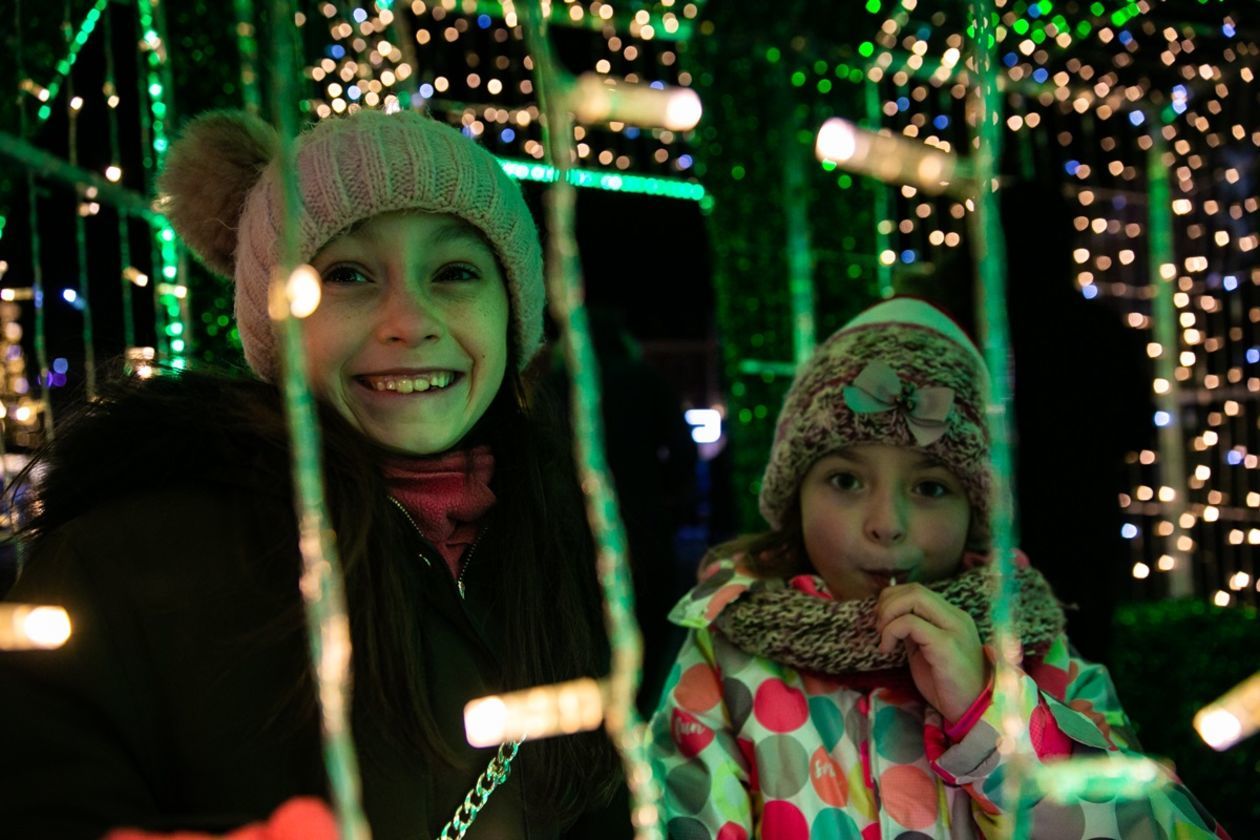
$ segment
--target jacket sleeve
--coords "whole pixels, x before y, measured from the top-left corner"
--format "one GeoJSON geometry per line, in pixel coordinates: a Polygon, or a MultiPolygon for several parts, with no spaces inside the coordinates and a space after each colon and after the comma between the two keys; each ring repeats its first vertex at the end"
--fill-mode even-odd
{"type": "MultiPolygon", "coordinates": [[[[1044,657],[1019,674],[1022,684],[1018,752],[1034,755],[1043,766],[1067,759],[1140,754],[1140,749],[1106,668],[1071,655],[1066,637],[1059,637],[1044,657]]],[[[1146,787],[1137,798],[1078,794],[1064,798],[1038,797],[1024,803],[1023,819],[1031,820],[1033,836],[1070,840],[1091,837],[1163,836],[1174,830],[1188,840],[1229,836],[1169,771],[1163,770],[1162,784],[1146,787]]],[[[991,703],[976,723],[955,742],[937,733],[938,749],[927,749],[933,769],[948,783],[963,786],[972,798],[973,818],[986,837],[1007,836],[1011,827],[1003,814],[1010,810],[1003,784],[1011,764],[998,747],[999,733],[1004,730],[997,703],[991,703]]]]}
{"type": "Polygon", "coordinates": [[[6,828],[15,836],[98,837],[111,826],[125,825],[154,811],[153,782],[142,768],[153,768],[154,745],[147,734],[154,710],[148,705],[153,693],[138,659],[124,654],[135,647],[134,622],[113,581],[93,578],[71,541],[53,536],[30,560],[7,600],[65,606],[71,617],[73,635],[61,649],[0,653],[0,742],[5,745],[0,777],[6,828]]]}
{"type": "Polygon", "coordinates": [[[650,725],[649,751],[654,771],[663,790],[663,820],[669,838],[754,836],[753,792],[756,782],[751,752],[738,742],[722,692],[720,672],[714,655],[713,638],[708,629],[691,630],[674,665],[660,703],[650,725]]]}

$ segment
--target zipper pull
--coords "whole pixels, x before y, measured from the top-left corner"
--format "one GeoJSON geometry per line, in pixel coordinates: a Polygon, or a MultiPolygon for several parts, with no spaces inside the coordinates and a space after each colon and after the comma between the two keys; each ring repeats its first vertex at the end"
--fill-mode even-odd
{"type": "Polygon", "coordinates": [[[462,578],[457,580],[457,586],[460,597],[463,599],[465,598],[465,585],[462,578]]]}

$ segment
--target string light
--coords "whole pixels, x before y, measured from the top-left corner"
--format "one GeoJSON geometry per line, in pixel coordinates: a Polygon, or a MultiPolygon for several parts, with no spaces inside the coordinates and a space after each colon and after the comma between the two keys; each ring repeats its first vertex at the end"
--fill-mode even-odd
{"type": "MultiPolygon", "coordinates": [[[[366,107],[391,111],[419,107],[460,126],[507,161],[522,155],[541,160],[542,150],[536,112],[509,131],[489,131],[489,121],[467,118],[469,111],[479,114],[489,107],[514,115],[528,111],[517,104],[534,93],[530,62],[512,5],[468,0],[459,4],[414,2],[401,11],[380,4],[354,10],[344,19],[340,8],[321,5],[319,26],[331,40],[325,56],[305,70],[316,94],[304,107],[320,119],[366,107]],[[464,47],[464,56],[454,65],[447,56],[455,47],[464,47]]],[[[617,172],[693,185],[691,156],[686,152],[689,133],[699,119],[699,100],[689,88],[690,74],[678,67],[675,40],[688,38],[698,6],[688,3],[679,12],[668,7],[649,14],[622,13],[609,3],[557,3],[550,16],[554,23],[593,30],[608,49],[595,63],[594,81],[605,75],[622,79],[615,90],[604,90],[591,83],[573,103],[580,123],[597,129],[577,151],[580,158],[617,172]],[[644,59],[653,65],[645,74],[644,59]]],[[[649,194],[685,198],[687,189],[648,189],[649,194]]],[[[608,188],[595,179],[583,187],[608,188]]]]}
{"type": "MultiPolygon", "coordinates": [[[[62,82],[70,73],[82,48],[90,38],[100,20],[101,16],[108,4],[109,0],[98,0],[85,15],[83,21],[70,42],[68,54],[56,66],[57,76],[46,86],[41,86],[30,80],[24,80],[21,85],[23,90],[33,94],[42,104],[37,112],[37,119],[42,123],[52,115],[51,103],[57,96],[62,82]]],[[[78,110],[78,106],[70,103],[71,110],[78,110]]]]}
{"type": "Polygon", "coordinates": [[[818,131],[815,147],[816,154],[821,161],[829,161],[852,171],[873,176],[883,181],[912,184],[930,193],[939,193],[951,188],[969,190],[970,177],[963,174],[963,162],[955,155],[930,146],[867,130],[841,118],[834,117],[827,120],[818,131]]]}
{"type": "Polygon", "coordinates": [[[578,78],[570,104],[576,119],[586,124],[616,121],[634,123],[641,126],[664,128],[673,131],[689,131],[698,123],[702,112],[700,100],[694,91],[686,88],[655,88],[643,85],[619,84],[595,74],[587,73],[578,78]]]}
{"type": "Polygon", "coordinates": [[[321,279],[318,273],[312,266],[303,264],[298,266],[293,270],[284,286],[285,297],[289,311],[295,318],[304,319],[313,313],[318,307],[321,300],[321,279]]]}
{"type": "Polygon", "coordinates": [[[465,705],[464,717],[467,741],[474,747],[491,747],[512,740],[537,739],[591,730],[600,726],[604,718],[603,686],[594,679],[584,678],[568,682],[476,699],[465,705]]]}
{"type": "Polygon", "coordinates": [[[21,604],[0,604],[0,650],[58,649],[70,638],[72,630],[70,618],[62,607],[21,604]]]}
{"type": "Polygon", "coordinates": [[[1257,673],[1233,688],[1220,698],[1199,711],[1194,717],[1194,727],[1204,741],[1215,750],[1224,750],[1255,732],[1260,726],[1260,673],[1257,673]]]}

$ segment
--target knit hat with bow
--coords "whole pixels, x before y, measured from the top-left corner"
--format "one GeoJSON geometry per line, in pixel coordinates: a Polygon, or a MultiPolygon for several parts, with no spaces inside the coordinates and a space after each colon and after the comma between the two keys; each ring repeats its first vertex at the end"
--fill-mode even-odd
{"type": "MultiPolygon", "coordinates": [[[[294,158],[301,204],[296,215],[297,260],[307,263],[324,245],[356,223],[382,213],[407,209],[455,215],[482,231],[504,267],[511,306],[511,340],[521,369],[531,360],[542,343],[544,292],[541,249],[535,224],[519,188],[490,153],[452,127],[416,112],[387,113],[364,109],[352,115],[324,119],[295,139],[294,158]]],[[[279,375],[279,353],[267,306],[269,280],[279,261],[279,235],[283,216],[277,134],[268,124],[244,112],[216,111],[195,118],[171,147],[159,185],[159,205],[183,240],[210,269],[235,280],[235,312],[247,363],[263,380],[276,381],[279,375]]]]}
{"type": "Polygon", "coordinates": [[[920,450],[941,462],[961,480],[973,513],[969,547],[979,550],[988,546],[991,477],[985,413],[988,379],[982,356],[960,327],[943,312],[923,300],[896,297],[867,309],[829,337],[799,371],[785,399],[760,494],[760,512],[778,530],[798,493],[802,478],[818,459],[839,449],[862,444],[884,444],[920,450]]]}

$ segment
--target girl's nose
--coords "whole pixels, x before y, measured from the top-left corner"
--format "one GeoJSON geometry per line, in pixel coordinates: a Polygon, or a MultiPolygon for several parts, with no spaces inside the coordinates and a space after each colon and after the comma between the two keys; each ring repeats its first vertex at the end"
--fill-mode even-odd
{"type": "Polygon", "coordinates": [[[904,502],[897,494],[890,492],[884,492],[873,494],[868,505],[864,527],[867,538],[881,545],[895,545],[904,540],[907,532],[907,520],[904,502]]]}
{"type": "Polygon", "coordinates": [[[376,333],[382,343],[398,343],[409,346],[415,346],[440,338],[443,328],[440,312],[421,290],[411,288],[402,283],[391,283],[381,303],[376,333]]]}

